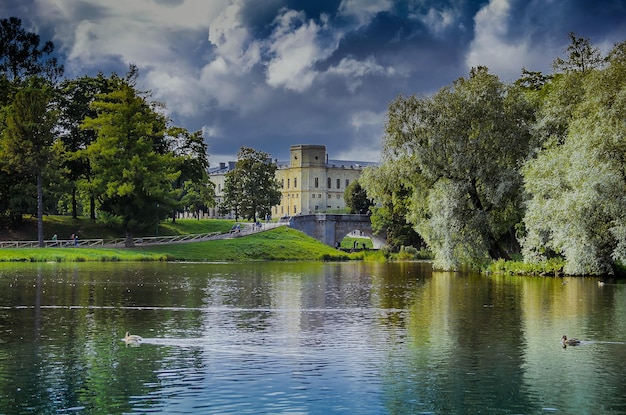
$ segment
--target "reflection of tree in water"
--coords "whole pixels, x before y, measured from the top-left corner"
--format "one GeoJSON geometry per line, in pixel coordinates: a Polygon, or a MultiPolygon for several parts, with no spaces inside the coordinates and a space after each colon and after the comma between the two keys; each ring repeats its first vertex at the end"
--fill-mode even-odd
{"type": "Polygon", "coordinates": [[[433,411],[437,413],[477,413],[495,409],[523,412],[529,408],[529,400],[522,390],[522,377],[520,368],[523,364],[523,350],[524,346],[519,289],[499,284],[485,277],[450,273],[437,272],[415,291],[407,322],[407,341],[410,345],[398,355],[391,355],[385,371],[385,395],[389,402],[388,407],[399,407],[410,412],[433,411]]]}

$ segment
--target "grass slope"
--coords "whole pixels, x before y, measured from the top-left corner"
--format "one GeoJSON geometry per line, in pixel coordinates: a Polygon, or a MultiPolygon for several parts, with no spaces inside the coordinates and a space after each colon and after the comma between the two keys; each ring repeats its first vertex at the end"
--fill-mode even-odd
{"type": "Polygon", "coordinates": [[[350,255],[334,249],[302,233],[286,227],[280,227],[272,230],[238,238],[183,244],[177,244],[135,248],[134,250],[155,255],[160,254],[166,254],[168,258],[183,261],[236,261],[259,260],[342,260],[351,259],[350,255]]]}
{"type": "MultiPolygon", "coordinates": [[[[0,249],[0,262],[24,261],[33,262],[130,261],[160,261],[165,260],[188,261],[239,261],[262,260],[342,260],[363,258],[355,254],[348,254],[334,249],[302,233],[286,227],[282,227],[238,238],[201,242],[151,246],[128,249],[93,248],[14,248],[0,249]]],[[[81,238],[101,238],[110,239],[122,237],[123,231],[96,223],[84,218],[74,219],[68,217],[50,216],[45,218],[44,227],[48,239],[56,232],[61,240],[67,237],[63,235],[78,232],[81,238]]],[[[159,225],[159,235],[173,235],[215,232],[229,232],[233,222],[228,220],[189,220],[178,220],[174,223],[169,221],[159,225]]],[[[24,227],[1,235],[2,239],[7,239],[8,235],[20,235],[22,240],[36,240],[36,222],[25,221],[24,227]]]]}

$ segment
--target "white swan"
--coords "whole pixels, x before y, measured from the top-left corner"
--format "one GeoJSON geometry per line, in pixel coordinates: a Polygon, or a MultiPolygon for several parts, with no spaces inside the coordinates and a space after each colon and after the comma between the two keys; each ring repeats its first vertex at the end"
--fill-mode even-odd
{"type": "Polygon", "coordinates": [[[141,336],[135,335],[130,335],[128,331],[127,330],[125,337],[124,336],[124,341],[128,344],[137,344],[142,342],[143,340],[141,336]]]}

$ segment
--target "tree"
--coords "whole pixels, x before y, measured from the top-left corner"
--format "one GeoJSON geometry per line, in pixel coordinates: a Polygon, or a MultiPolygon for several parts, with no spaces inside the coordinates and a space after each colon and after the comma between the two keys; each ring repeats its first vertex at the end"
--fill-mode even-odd
{"type": "Polygon", "coordinates": [[[350,213],[355,214],[367,214],[370,208],[373,204],[371,200],[369,199],[366,191],[361,185],[358,180],[355,180],[345,189],[344,194],[344,198],[346,206],[350,208],[350,213]]]}
{"type": "Polygon", "coordinates": [[[376,234],[382,231],[386,234],[386,243],[393,251],[397,251],[403,246],[412,246],[418,248],[423,245],[423,240],[407,220],[409,211],[412,192],[412,185],[404,183],[402,177],[407,177],[396,169],[400,166],[394,163],[384,163],[377,167],[369,167],[365,169],[359,181],[367,192],[378,205],[370,208],[372,212],[371,216],[372,228],[376,234]]]}
{"type": "Polygon", "coordinates": [[[90,161],[93,176],[89,184],[92,192],[98,196],[100,210],[121,218],[126,232],[126,247],[133,246],[133,233],[151,226],[176,206],[178,194],[172,185],[181,173],[177,169],[177,161],[172,153],[167,151],[165,135],[166,119],[156,111],[157,104],[149,102],[135,90],[128,80],[121,80],[110,93],[98,95],[92,106],[96,111],[96,117],[86,117],[82,128],[96,130],[97,138],[84,150],[90,161]]]}
{"type": "MultiPolygon", "coordinates": [[[[50,102],[54,98],[46,96],[52,92],[51,85],[63,72],[63,67],[57,64],[56,58],[50,57],[54,49],[53,43],[49,41],[40,46],[40,35],[23,30],[20,19],[13,17],[0,19],[0,110],[0,135],[9,141],[16,138],[16,134],[25,133],[25,128],[18,119],[28,114],[18,112],[26,110],[21,106],[25,100],[41,98],[50,102]],[[9,116],[13,118],[12,132],[6,131],[9,116]],[[15,96],[21,88],[26,90],[19,98],[15,96]],[[45,86],[45,79],[50,85],[45,86]]],[[[3,152],[0,156],[0,214],[19,220],[25,212],[33,213],[36,207],[33,197],[35,193],[29,189],[34,186],[35,177],[15,171],[14,156],[3,152]]],[[[17,151],[21,151],[17,143],[7,144],[17,151]]],[[[42,108],[38,107],[33,109],[30,115],[35,116],[35,111],[42,108]]],[[[42,125],[36,128],[47,129],[49,125],[42,125]]],[[[49,112],[46,117],[53,113],[49,112]]]]}
{"type": "Polygon", "coordinates": [[[577,37],[575,33],[571,32],[569,34],[571,42],[565,51],[568,54],[566,59],[561,58],[559,57],[554,60],[552,65],[554,70],[558,72],[578,71],[583,72],[597,68],[603,63],[603,60],[600,52],[598,48],[593,46],[590,40],[586,38],[577,37]]]}
{"type": "Polygon", "coordinates": [[[450,87],[443,88],[431,98],[398,97],[389,107],[383,153],[385,163],[395,163],[403,174],[397,178],[411,186],[411,202],[408,219],[426,242],[435,255],[435,267],[452,271],[464,264],[478,266],[492,258],[507,257],[509,249],[507,245],[515,242],[513,228],[522,219],[521,175],[518,170],[519,162],[528,156],[531,146],[529,129],[533,114],[532,107],[518,89],[506,86],[484,67],[472,68],[469,79],[460,78],[450,87]]]}
{"type": "MultiPolygon", "coordinates": [[[[178,169],[181,173],[174,185],[175,188],[181,190],[181,195],[179,210],[184,209],[188,209],[196,213],[198,219],[200,218],[199,211],[215,205],[215,191],[213,182],[210,181],[208,173],[209,163],[208,159],[207,146],[200,130],[192,133],[181,127],[173,127],[168,130],[168,135],[171,140],[174,153],[179,163],[178,169]]],[[[176,211],[172,215],[172,220],[175,221],[176,211]]]]}
{"type": "Polygon", "coordinates": [[[234,211],[237,219],[239,215],[245,218],[256,221],[258,217],[264,217],[271,213],[271,207],[278,204],[281,198],[280,184],[275,177],[277,166],[271,160],[269,154],[249,148],[243,147],[239,150],[235,168],[226,174],[224,193],[224,200],[221,207],[222,211],[234,211]]]}
{"type": "MultiPolygon", "coordinates": [[[[78,217],[77,196],[81,179],[87,182],[91,181],[91,167],[84,151],[96,138],[96,132],[92,129],[86,129],[82,127],[83,120],[87,117],[93,118],[97,116],[96,110],[91,105],[97,95],[110,92],[112,86],[121,80],[114,74],[108,79],[101,73],[94,77],[85,76],[65,81],[60,84],[59,99],[60,115],[59,122],[61,138],[64,144],[63,166],[69,189],[71,200],[71,211],[74,218],[78,217]]],[[[89,211],[91,219],[95,221],[95,198],[93,194],[89,194],[90,206],[89,211]]]]}
{"type": "Polygon", "coordinates": [[[54,44],[50,41],[46,41],[40,48],[40,36],[34,33],[28,32],[22,28],[21,19],[14,17],[0,19],[0,73],[10,80],[24,80],[36,75],[53,81],[59,78],[63,72],[63,65],[58,65],[56,57],[45,58],[53,54],[54,44]]]}
{"type": "Polygon", "coordinates": [[[6,121],[6,127],[3,134],[1,149],[6,161],[6,165],[12,172],[36,179],[38,230],[38,242],[40,247],[44,247],[43,224],[43,177],[44,171],[54,154],[52,145],[55,138],[54,131],[57,115],[52,105],[52,88],[39,78],[32,78],[30,83],[17,92],[11,105],[7,108],[6,121]]]}
{"type": "Polygon", "coordinates": [[[548,133],[540,127],[552,125],[544,119],[552,119],[554,113],[567,112],[568,116],[562,122],[560,141],[546,140],[538,155],[526,163],[523,170],[525,187],[530,196],[524,222],[527,231],[522,239],[524,259],[530,262],[540,261],[555,255],[563,256],[566,260],[564,271],[568,274],[597,274],[614,273],[616,261],[626,263],[626,154],[624,115],[626,111],[626,66],[625,61],[626,41],[614,47],[609,55],[607,68],[565,73],[550,89],[539,115],[537,134],[544,138],[554,131],[548,127],[548,133]],[[568,101],[565,110],[560,105],[563,96],[575,96],[576,100],[568,101]]]}

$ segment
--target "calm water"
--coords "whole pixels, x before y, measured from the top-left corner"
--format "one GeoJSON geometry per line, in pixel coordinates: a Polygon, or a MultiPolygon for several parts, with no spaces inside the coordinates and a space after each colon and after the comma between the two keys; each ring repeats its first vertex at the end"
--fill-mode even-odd
{"type": "Polygon", "coordinates": [[[612,282],[600,287],[593,278],[572,279],[495,277],[432,272],[427,264],[297,263],[215,264],[82,264],[0,265],[0,414],[116,414],[120,413],[291,414],[626,414],[626,285],[612,282]],[[121,340],[127,330],[145,338],[140,347],[129,347],[121,340]],[[561,348],[561,334],[588,340],[579,347],[561,348]]]}

